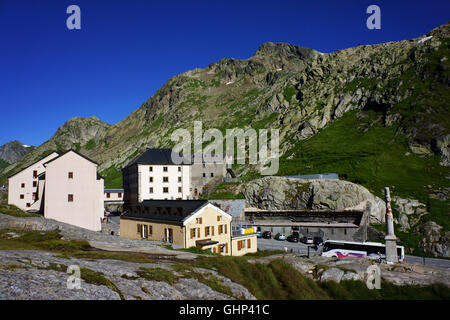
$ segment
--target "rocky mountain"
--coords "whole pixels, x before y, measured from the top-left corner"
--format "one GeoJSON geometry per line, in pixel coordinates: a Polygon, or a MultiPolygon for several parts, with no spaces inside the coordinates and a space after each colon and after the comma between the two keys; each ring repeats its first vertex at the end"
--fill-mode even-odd
{"type": "MultiPolygon", "coordinates": [[[[119,187],[121,183],[120,169],[135,156],[149,147],[172,147],[171,134],[177,127],[192,130],[194,120],[203,120],[203,129],[216,128],[223,132],[228,128],[278,128],[280,132],[280,176],[311,173],[336,172],[343,179],[363,186],[376,196],[382,197],[383,187],[389,186],[393,195],[406,199],[413,199],[425,204],[427,213],[419,219],[413,215],[402,215],[402,221],[412,233],[423,220],[432,219],[442,226],[442,232],[448,231],[448,197],[435,198],[436,194],[448,194],[450,167],[449,88],[450,24],[447,23],[417,38],[374,45],[362,45],[326,54],[311,49],[284,43],[263,43],[249,59],[223,59],[203,69],[195,69],[173,77],[151,97],[124,120],[114,125],[108,125],[95,118],[75,118],[60,127],[51,139],[28,154],[0,176],[0,185],[7,175],[23,167],[54,149],[75,148],[98,162],[108,187],[119,187]]],[[[259,177],[258,167],[241,165],[236,168],[243,182],[259,177]]],[[[401,221],[396,210],[396,220],[401,221]]],[[[411,242],[419,243],[415,237],[411,242]]]]}
{"type": "Polygon", "coordinates": [[[15,140],[7,143],[1,146],[0,147],[0,171],[7,166],[16,162],[23,158],[28,152],[32,151],[35,147],[23,144],[19,141],[15,140]]]}

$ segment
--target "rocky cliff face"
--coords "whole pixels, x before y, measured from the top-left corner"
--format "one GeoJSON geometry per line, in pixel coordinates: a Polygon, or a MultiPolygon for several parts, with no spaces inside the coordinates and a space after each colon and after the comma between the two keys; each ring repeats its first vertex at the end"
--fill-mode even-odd
{"type": "Polygon", "coordinates": [[[7,143],[1,146],[0,147],[0,160],[2,160],[10,164],[14,163],[18,161],[23,158],[23,156],[34,149],[36,147],[25,145],[19,141],[15,140],[7,143]]]}
{"type": "Polygon", "coordinates": [[[361,186],[347,181],[323,179],[324,180],[313,180],[295,179],[280,177],[267,177],[251,181],[242,186],[242,191],[246,199],[246,205],[250,207],[254,207],[262,209],[272,209],[276,210],[285,209],[314,210],[337,210],[356,209],[363,210],[368,202],[371,206],[370,219],[371,223],[384,223],[386,210],[384,201],[373,195],[365,188],[361,186]]]}

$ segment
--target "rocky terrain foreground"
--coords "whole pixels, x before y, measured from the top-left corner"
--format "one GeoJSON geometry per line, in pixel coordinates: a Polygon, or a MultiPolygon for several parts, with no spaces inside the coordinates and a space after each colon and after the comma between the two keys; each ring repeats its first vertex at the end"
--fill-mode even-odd
{"type": "MultiPolygon", "coordinates": [[[[158,242],[123,239],[104,232],[93,232],[40,217],[20,218],[0,214],[0,230],[9,230],[2,234],[2,240],[15,239],[19,238],[25,230],[50,230],[59,229],[64,240],[75,239],[88,240],[91,247],[111,250],[115,252],[140,252],[149,262],[132,262],[119,259],[108,259],[92,257],[78,258],[59,252],[39,250],[0,250],[0,299],[193,299],[256,299],[250,289],[223,276],[218,268],[207,266],[207,261],[215,257],[168,249],[158,242]],[[78,266],[81,271],[81,280],[80,289],[69,289],[68,284],[72,283],[67,272],[68,266],[78,266]],[[199,267],[191,262],[203,258],[203,267],[199,267]]],[[[264,257],[249,257],[245,263],[266,265],[272,262],[281,260],[291,266],[302,275],[319,283],[325,281],[360,280],[365,282],[368,276],[367,268],[374,264],[380,267],[382,280],[399,285],[429,285],[435,282],[450,286],[450,271],[416,264],[401,263],[393,265],[381,264],[365,259],[348,259],[342,260],[317,256],[308,258],[292,254],[278,254],[264,257]]]]}

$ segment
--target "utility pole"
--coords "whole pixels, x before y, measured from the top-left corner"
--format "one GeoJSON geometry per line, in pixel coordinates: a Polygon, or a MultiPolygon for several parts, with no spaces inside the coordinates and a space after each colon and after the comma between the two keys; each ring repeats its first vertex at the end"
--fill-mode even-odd
{"type": "Polygon", "coordinates": [[[397,239],[394,233],[393,217],[392,213],[391,204],[390,192],[388,187],[385,187],[386,209],[386,227],[385,246],[386,260],[389,264],[398,262],[397,245],[396,246],[397,239]]]}

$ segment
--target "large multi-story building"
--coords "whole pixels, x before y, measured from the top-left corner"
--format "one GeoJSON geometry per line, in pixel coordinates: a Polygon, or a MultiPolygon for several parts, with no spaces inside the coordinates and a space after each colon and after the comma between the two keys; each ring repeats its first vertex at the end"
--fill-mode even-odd
{"type": "Polygon", "coordinates": [[[14,175],[9,178],[9,204],[13,204],[25,210],[43,211],[44,217],[95,231],[101,231],[101,220],[104,215],[103,193],[104,189],[104,180],[97,175],[97,163],[72,150],[60,155],[53,153],[14,175]],[[27,188],[28,183],[33,187],[27,188]]]}
{"type": "Polygon", "coordinates": [[[133,160],[122,169],[123,176],[124,198],[125,204],[138,203],[147,200],[177,200],[196,199],[224,180],[230,170],[226,163],[226,157],[221,156],[212,158],[200,158],[194,156],[180,164],[175,163],[172,159],[172,149],[148,149],[133,160]]]}
{"type": "Polygon", "coordinates": [[[164,200],[188,199],[190,196],[190,164],[177,164],[172,161],[172,150],[168,149],[146,149],[148,150],[133,160],[126,166],[122,169],[123,175],[124,199],[125,204],[135,203],[139,203],[146,200],[160,199],[164,200]]]}

